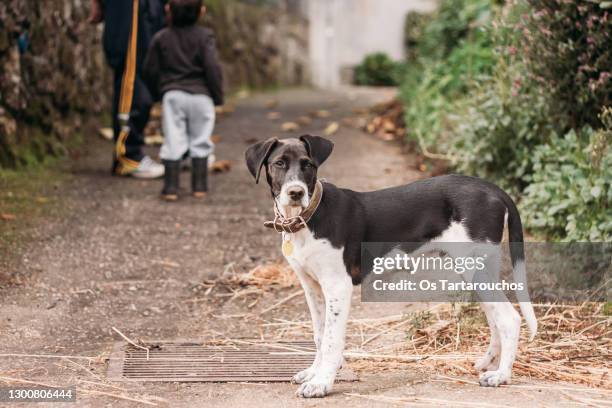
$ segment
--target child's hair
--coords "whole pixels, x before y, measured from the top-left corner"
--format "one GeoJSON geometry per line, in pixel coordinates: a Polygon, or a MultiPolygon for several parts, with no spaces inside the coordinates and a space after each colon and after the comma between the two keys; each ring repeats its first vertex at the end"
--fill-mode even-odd
{"type": "Polygon", "coordinates": [[[183,26],[187,26],[195,24],[199,18],[202,6],[202,0],[170,0],[170,6],[172,25],[180,27],[183,26]]]}

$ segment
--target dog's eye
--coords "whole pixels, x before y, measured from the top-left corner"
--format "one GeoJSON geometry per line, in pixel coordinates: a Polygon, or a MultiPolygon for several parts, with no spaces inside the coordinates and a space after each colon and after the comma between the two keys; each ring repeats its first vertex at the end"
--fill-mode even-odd
{"type": "Polygon", "coordinates": [[[285,162],[281,160],[277,160],[279,161],[274,162],[274,165],[278,167],[283,168],[285,167],[285,162]]]}
{"type": "Polygon", "coordinates": [[[314,168],[314,167],[313,163],[309,162],[304,162],[303,167],[306,168],[314,168]]]}

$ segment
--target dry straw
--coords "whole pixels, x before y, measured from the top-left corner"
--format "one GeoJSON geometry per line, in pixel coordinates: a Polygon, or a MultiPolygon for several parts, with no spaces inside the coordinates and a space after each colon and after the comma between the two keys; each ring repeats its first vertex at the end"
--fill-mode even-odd
{"type": "MultiPolygon", "coordinates": [[[[490,334],[484,315],[477,304],[436,304],[418,312],[368,319],[352,319],[348,322],[346,357],[354,370],[364,372],[377,372],[395,369],[410,364],[429,369],[432,373],[455,376],[473,376],[477,373],[473,367],[474,361],[487,349],[490,334]]],[[[579,304],[534,304],[539,324],[538,336],[530,344],[524,329],[513,374],[515,379],[536,379],[561,381],[612,390],[612,317],[604,315],[602,303],[588,302],[579,304]]],[[[217,289],[223,287],[236,297],[237,293],[260,294],[275,288],[297,288],[298,282],[290,268],[284,265],[271,264],[258,267],[245,274],[237,275],[216,284],[217,289]]],[[[262,320],[262,313],[240,314],[240,318],[257,320],[263,339],[272,342],[279,340],[311,338],[312,334],[310,320],[290,320],[277,317],[286,315],[272,312],[296,298],[303,302],[300,292],[293,291],[279,302],[262,309],[267,320],[262,320]]]]}

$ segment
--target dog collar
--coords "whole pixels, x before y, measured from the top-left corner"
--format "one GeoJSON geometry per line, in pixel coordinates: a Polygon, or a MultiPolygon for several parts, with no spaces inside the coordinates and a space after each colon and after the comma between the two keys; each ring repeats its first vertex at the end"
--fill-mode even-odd
{"type": "Polygon", "coordinates": [[[294,217],[286,218],[278,209],[275,201],[274,209],[275,217],[273,221],[267,221],[263,223],[265,227],[273,229],[279,233],[285,232],[288,233],[294,233],[299,231],[307,226],[307,223],[315,213],[321,201],[323,190],[323,186],[321,181],[317,180],[312,197],[309,204],[298,216],[294,217]]]}

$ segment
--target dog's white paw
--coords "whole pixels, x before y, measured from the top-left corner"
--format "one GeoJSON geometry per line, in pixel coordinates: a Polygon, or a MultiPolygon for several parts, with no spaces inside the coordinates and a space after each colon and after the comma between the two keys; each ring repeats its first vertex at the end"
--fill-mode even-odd
{"type": "Polygon", "coordinates": [[[310,368],[303,370],[294,375],[291,381],[296,384],[301,384],[306,382],[312,379],[315,375],[315,371],[316,370],[311,367],[310,368]]]}
{"type": "Polygon", "coordinates": [[[488,371],[484,373],[480,377],[479,382],[480,386],[487,387],[496,387],[503,384],[510,384],[511,380],[511,373],[507,371],[498,370],[496,371],[488,371]]]}
{"type": "Polygon", "coordinates": [[[499,359],[495,356],[487,353],[475,363],[474,366],[477,371],[496,371],[499,367],[499,359]]]}
{"type": "Polygon", "coordinates": [[[297,396],[305,398],[320,398],[330,393],[332,388],[332,384],[323,382],[319,382],[315,380],[311,380],[302,384],[297,391],[297,396]]]}

